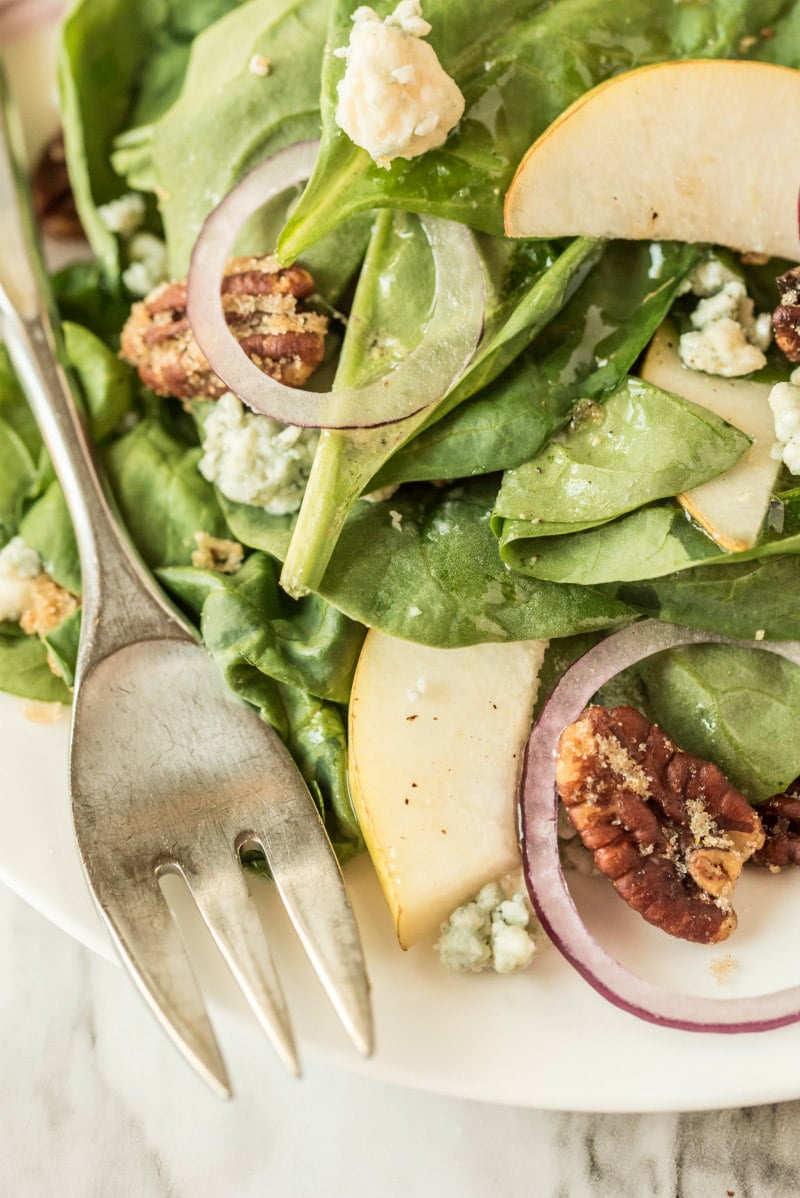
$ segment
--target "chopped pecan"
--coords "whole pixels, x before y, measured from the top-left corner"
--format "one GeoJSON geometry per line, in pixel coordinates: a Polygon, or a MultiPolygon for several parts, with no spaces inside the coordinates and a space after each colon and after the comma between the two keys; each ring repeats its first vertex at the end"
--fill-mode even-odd
{"type": "Polygon", "coordinates": [[[759,816],[716,766],[679,749],[663,732],[632,707],[590,707],[561,734],[558,750],[556,776],[559,794],[584,844],[592,852],[598,869],[612,880],[616,891],[649,922],[677,937],[700,943],[714,943],[726,939],[737,925],[729,899],[744,862],[763,844],[764,835],[759,816]]]}
{"type": "Polygon", "coordinates": [[[800,267],[794,267],[775,280],[780,296],[780,302],[773,312],[772,320],[775,342],[791,362],[800,362],[800,267]]]}
{"type": "MultiPolygon", "coordinates": [[[[224,313],[229,326],[245,353],[267,374],[288,386],[302,386],[323,358],[327,319],[324,315],[297,306],[315,290],[312,276],[301,267],[279,268],[273,256],[233,258],[226,267],[221,289],[224,313]]],[[[135,303],[121,336],[121,357],[136,368],[144,384],[159,394],[183,399],[220,397],[227,387],[211,370],[194,337],[186,314],[187,280],[163,283],[142,301],[135,303]]]]}
{"type": "Polygon", "coordinates": [[[766,834],[764,845],[753,855],[754,862],[766,866],[772,872],[777,872],[785,866],[800,866],[800,779],[785,792],[766,800],[758,809],[766,834]]]}
{"type": "Polygon", "coordinates": [[[35,214],[45,234],[56,239],[75,239],[83,237],[83,233],[68,175],[63,135],[60,131],[47,144],[34,169],[31,180],[32,196],[35,214]]]}

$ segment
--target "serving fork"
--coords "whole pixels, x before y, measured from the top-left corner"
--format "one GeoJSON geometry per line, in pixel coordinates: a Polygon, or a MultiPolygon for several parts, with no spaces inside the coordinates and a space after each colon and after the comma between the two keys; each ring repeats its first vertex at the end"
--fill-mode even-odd
{"type": "Polygon", "coordinates": [[[190,625],[159,590],[132,547],[115,514],[113,499],[104,491],[62,361],[61,342],[31,208],[21,130],[4,79],[0,73],[0,331],[43,436],[64,491],[77,538],[82,572],[82,617],[70,740],[70,791],[76,839],[89,887],[125,967],[172,1040],[214,1090],[231,1094],[226,1068],[179,930],[159,881],[167,874],[180,874],[244,996],[287,1067],[300,1072],[287,1008],[241,863],[242,849],[255,846],[263,852],[280,897],[327,995],[359,1051],[370,1054],[373,1036],[369,991],[359,934],[337,862],[316,807],[300,773],[276,732],[249,707],[230,693],[190,625]]]}

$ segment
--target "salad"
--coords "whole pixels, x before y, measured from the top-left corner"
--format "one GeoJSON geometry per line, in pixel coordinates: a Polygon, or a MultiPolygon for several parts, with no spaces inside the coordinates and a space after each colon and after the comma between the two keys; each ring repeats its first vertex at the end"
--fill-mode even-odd
{"type": "MultiPolygon", "coordinates": [[[[173,7],[77,0],[65,18],[59,59],[65,150],[76,208],[95,257],[55,275],[66,349],[95,443],[133,540],[162,585],[192,615],[229,686],[281,733],[305,776],[342,862],[366,848],[348,782],[347,709],[367,631],[438,651],[536,642],[537,710],[598,645],[608,647],[599,700],[605,708],[634,708],[691,757],[712,762],[752,809],[784,796],[800,773],[800,678],[795,657],[764,651],[773,642],[800,641],[796,598],[799,496],[793,363],[772,339],[770,315],[793,263],[694,241],[504,235],[503,204],[525,151],[567,108],[596,85],[642,66],[703,58],[800,65],[799,8],[786,0],[510,3],[497,11],[473,0],[428,0],[425,6],[378,4],[371,18],[342,0],[201,0],[173,7]],[[448,116],[438,137],[421,117],[408,135],[371,137],[352,116],[364,110],[343,85],[356,54],[353,26],[394,28],[400,37],[429,46],[464,105],[445,87],[448,116]],[[223,271],[240,303],[226,320],[257,364],[232,391],[226,384],[246,355],[215,343],[216,294],[223,271]],[[769,462],[734,511],[722,481],[766,443],[769,462]],[[615,652],[616,639],[649,620],[699,631],[651,642],[641,633],[639,656],[615,652]],[[745,387],[748,408],[770,413],[766,432],[735,416],[745,387]],[[226,261],[203,256],[220,242],[226,261]]],[[[80,623],[79,559],[63,496],[6,356],[0,353],[0,688],[39,702],[69,704],[80,623]]],[[[493,903],[507,929],[521,926],[514,893],[496,892],[493,903]]],[[[795,834],[787,806],[769,823],[795,834]]]]}

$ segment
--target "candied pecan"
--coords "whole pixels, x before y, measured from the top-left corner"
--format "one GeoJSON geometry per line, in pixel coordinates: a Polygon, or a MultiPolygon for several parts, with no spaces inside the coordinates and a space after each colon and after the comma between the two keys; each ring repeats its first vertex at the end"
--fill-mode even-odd
{"type": "Polygon", "coordinates": [[[800,362],[800,267],[794,267],[775,280],[780,296],[780,302],[773,312],[772,320],[775,342],[791,362],[800,362]]]}
{"type": "MultiPolygon", "coordinates": [[[[297,306],[314,291],[314,282],[309,272],[298,266],[279,268],[273,256],[234,258],[227,265],[221,287],[223,307],[228,325],[244,351],[262,371],[288,386],[302,386],[323,358],[327,319],[324,315],[297,306]]],[[[159,394],[181,398],[217,398],[227,390],[223,381],[211,370],[194,337],[186,314],[187,280],[162,283],[142,301],[135,303],[121,335],[121,357],[136,368],[144,384],[159,394]]]]}
{"type": "Polygon", "coordinates": [[[32,199],[36,217],[46,235],[56,239],[81,238],[83,233],[68,175],[64,145],[63,135],[60,131],[47,144],[34,169],[31,180],[32,199]]]}
{"type": "Polygon", "coordinates": [[[753,861],[769,868],[771,872],[777,872],[785,866],[800,866],[800,779],[785,792],[767,800],[757,808],[765,830],[766,838],[764,844],[753,856],[753,861]]]}
{"type": "Polygon", "coordinates": [[[716,766],[681,750],[633,707],[609,708],[593,706],[564,730],[559,742],[556,775],[558,790],[572,821],[600,871],[610,877],[618,893],[648,921],[674,936],[700,943],[715,943],[728,937],[736,926],[736,919],[729,898],[745,861],[764,843],[761,821],[746,799],[735,790],[716,766]]]}

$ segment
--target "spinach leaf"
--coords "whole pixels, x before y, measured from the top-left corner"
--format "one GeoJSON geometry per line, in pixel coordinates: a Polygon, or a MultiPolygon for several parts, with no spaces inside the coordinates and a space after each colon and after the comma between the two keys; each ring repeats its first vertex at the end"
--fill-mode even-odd
{"type": "Polygon", "coordinates": [[[0,690],[32,700],[68,704],[72,701],[70,693],[64,681],[53,674],[47,663],[47,648],[38,637],[21,634],[19,628],[3,624],[0,628],[0,690]]]}
{"type": "Polygon", "coordinates": [[[503,544],[503,558],[512,568],[530,576],[585,585],[657,577],[721,556],[719,546],[688,518],[679,505],[665,504],[643,508],[619,519],[585,531],[550,537],[520,539],[503,544]]]}
{"type": "Polygon", "coordinates": [[[81,623],[81,608],[79,607],[43,638],[49,654],[53,659],[66,685],[71,687],[74,682],[81,623]]]}
{"type": "MultiPolygon", "coordinates": [[[[351,511],[317,592],[350,618],[412,641],[448,648],[482,642],[565,636],[626,623],[634,614],[628,606],[610,602],[592,589],[534,581],[510,572],[500,560],[489,522],[497,481],[484,477],[447,490],[423,486],[408,486],[385,502],[358,501],[351,511]]],[[[241,541],[279,557],[285,552],[287,529],[252,508],[223,503],[232,534],[241,541]]]]}
{"type": "Polygon", "coordinates": [[[0,547],[10,540],[18,530],[24,500],[34,488],[37,476],[36,466],[24,442],[11,425],[0,416],[0,547]]]}
{"type": "Polygon", "coordinates": [[[101,443],[117,429],[122,418],[134,408],[136,399],[135,373],[124,363],[93,333],[79,325],[64,320],[62,327],[67,357],[79,381],[93,440],[101,443]]]}
{"type": "Polygon", "coordinates": [[[81,593],[80,565],[77,545],[72,524],[60,484],[54,479],[44,492],[27,510],[20,524],[20,533],[27,544],[36,550],[42,561],[44,569],[57,583],[76,595],[81,593]]]}
{"type": "Polygon", "coordinates": [[[800,612],[796,601],[797,589],[800,584],[800,556],[780,555],[759,560],[698,567],[661,578],[601,585],[599,590],[651,616],[686,626],[700,628],[747,640],[755,638],[800,640],[800,612]]]}
{"type": "Polygon", "coordinates": [[[41,450],[42,442],[40,434],[25,396],[20,386],[5,347],[0,343],[0,416],[6,428],[10,429],[14,434],[18,445],[22,446],[32,460],[36,460],[41,450]]]}
{"type": "Polygon", "coordinates": [[[125,523],[142,557],[151,568],[170,565],[188,564],[195,546],[194,534],[199,530],[213,536],[227,537],[227,528],[213,488],[198,472],[197,463],[201,454],[199,447],[187,447],[167,431],[158,419],[151,417],[142,420],[128,433],[108,446],[104,459],[112,486],[125,523]]]}
{"type": "Polygon", "coordinates": [[[781,793],[800,773],[800,742],[796,733],[800,716],[800,668],[769,652],[717,645],[687,647],[657,655],[636,667],[654,718],[681,747],[715,763],[752,802],[781,793]]]}
{"type": "Polygon", "coordinates": [[[285,145],[319,136],[319,80],[328,14],[328,0],[251,0],[196,37],[180,96],[153,128],[152,163],[169,250],[171,271],[176,275],[183,274],[204,219],[247,169],[285,145]],[[266,77],[249,70],[249,63],[259,55],[271,64],[266,77]]]}
{"type": "Polygon", "coordinates": [[[126,185],[109,164],[114,137],[128,128],[152,121],[167,109],[177,94],[185,70],[192,40],[200,30],[230,9],[238,0],[205,0],[187,5],[177,0],[142,0],[133,6],[128,0],[78,0],[65,19],[61,43],[59,74],[62,116],[71,181],[83,227],[94,251],[109,276],[116,277],[119,264],[117,240],[99,218],[96,207],[124,193],[126,185]]]}
{"type": "MultiPolygon", "coordinates": [[[[272,678],[323,699],[347,703],[353,674],[365,632],[364,628],[350,620],[315,594],[294,602],[279,589],[275,560],[257,552],[233,575],[211,577],[203,598],[201,630],[204,642],[211,652],[240,659],[272,678]]],[[[185,568],[161,571],[159,577],[183,598],[198,597],[197,582],[190,576],[195,572],[185,568]]]]}
{"type": "Polygon", "coordinates": [[[750,445],[747,436],[712,413],[630,376],[601,405],[590,404],[585,414],[579,413],[569,430],[528,463],[505,473],[492,520],[504,546],[524,538],[552,536],[601,524],[654,499],[673,495],[719,474],[732,465],[750,445]]]}
{"type": "MultiPolygon", "coordinates": [[[[355,501],[397,449],[411,440],[417,432],[454,408],[504,367],[510,354],[518,353],[562,306],[597,255],[597,242],[579,240],[573,243],[550,265],[550,251],[484,239],[480,245],[488,284],[486,331],[469,370],[449,393],[423,411],[402,422],[373,429],[322,432],[292,544],[286,558],[283,583],[292,594],[317,587],[342,526],[355,501]]],[[[416,217],[385,213],[379,217],[355,297],[336,381],[337,386],[357,385],[386,370],[393,361],[403,357],[421,338],[425,313],[430,302],[430,254],[416,217]]]]}
{"type": "Polygon", "coordinates": [[[107,345],[116,351],[118,347],[121,329],[130,312],[130,304],[110,282],[102,267],[95,258],[90,261],[70,264],[52,276],[51,283],[61,319],[83,327],[96,335],[107,345]]]}
{"type": "MultiPolygon", "coordinates": [[[[338,84],[345,70],[342,59],[326,54],[322,90],[323,142],[317,167],[302,200],[286,226],[279,248],[282,257],[290,261],[346,215],[381,206],[435,213],[491,233],[502,233],[502,201],[517,165],[531,142],[573,101],[604,78],[647,63],[676,58],[737,56],[742,37],[755,34],[793,8],[789,0],[714,0],[701,4],[676,4],[671,0],[563,0],[549,4],[518,0],[490,8],[481,0],[428,0],[424,14],[433,27],[429,39],[447,72],[455,78],[466,98],[465,116],[444,146],[410,161],[396,159],[388,170],[381,169],[339,129],[334,120],[338,84]]],[[[335,49],[349,41],[351,0],[337,0],[332,13],[329,43],[335,49]]],[[[382,17],[394,7],[393,0],[382,0],[375,6],[382,17]]]]}
{"type": "Polygon", "coordinates": [[[600,259],[569,300],[514,363],[465,402],[433,425],[426,426],[391,457],[373,481],[376,487],[406,481],[469,476],[479,463],[482,472],[510,469],[530,460],[569,419],[577,398],[598,396],[617,386],[639,356],[668,311],[683,279],[701,255],[697,247],[676,243],[616,242],[609,243],[600,259]]]}
{"type": "Polygon", "coordinates": [[[800,494],[800,490],[773,500],[771,520],[758,543],[752,549],[736,553],[725,552],[675,503],[659,504],[644,508],[595,529],[548,538],[535,538],[508,543],[503,550],[504,560],[513,568],[534,577],[586,585],[653,578],[701,565],[720,565],[755,560],[780,554],[800,553],[800,494]]]}

